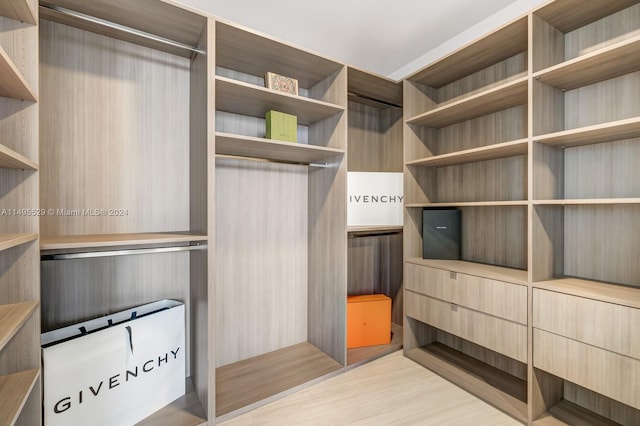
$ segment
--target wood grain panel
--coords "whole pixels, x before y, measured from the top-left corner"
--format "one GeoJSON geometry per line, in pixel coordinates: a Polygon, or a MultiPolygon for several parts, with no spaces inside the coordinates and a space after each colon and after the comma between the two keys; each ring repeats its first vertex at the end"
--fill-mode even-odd
{"type": "Polygon", "coordinates": [[[544,144],[554,146],[558,146],[566,148],[615,141],[640,137],[640,118],[635,117],[628,119],[615,121],[602,124],[558,132],[536,137],[534,141],[544,144]]]}
{"type": "Polygon", "coordinates": [[[547,281],[535,282],[534,286],[541,289],[575,296],[628,307],[636,309],[640,309],[640,292],[637,287],[630,286],[614,285],[610,283],[593,281],[576,278],[567,277],[547,281]]]}
{"type": "Polygon", "coordinates": [[[536,426],[560,426],[570,424],[579,424],[582,426],[612,426],[620,424],[601,416],[596,415],[591,411],[581,407],[566,400],[562,400],[539,418],[532,423],[536,426]]]}
{"type": "Polygon", "coordinates": [[[559,30],[548,23],[537,14],[532,14],[532,35],[531,33],[532,59],[531,70],[535,72],[563,62],[565,57],[564,34],[559,30]]]}
{"type": "Polygon", "coordinates": [[[398,106],[402,106],[403,101],[402,90],[402,81],[395,81],[349,65],[348,70],[348,92],[353,93],[359,96],[376,101],[381,101],[385,103],[398,106]]]}
{"type": "Polygon", "coordinates": [[[22,234],[0,234],[0,251],[6,250],[29,242],[38,239],[38,234],[30,233],[26,233],[22,234]]]}
{"type": "Polygon", "coordinates": [[[27,370],[38,369],[41,367],[40,346],[40,316],[37,308],[24,324],[19,329],[5,346],[0,350],[0,377],[27,370]]]}
{"type": "Polygon", "coordinates": [[[640,70],[626,75],[570,91],[565,93],[565,130],[583,127],[640,116],[640,104],[637,100],[640,96],[640,70]]]}
{"type": "Polygon", "coordinates": [[[565,243],[564,238],[565,216],[562,208],[550,206],[535,206],[532,210],[532,235],[530,245],[532,252],[532,278],[534,282],[561,276],[564,274],[564,260],[565,252],[564,245],[565,243]]]}
{"type": "Polygon", "coordinates": [[[24,169],[37,170],[38,166],[36,163],[23,156],[8,148],[0,144],[0,168],[7,168],[24,169]]]}
{"type": "Polygon", "coordinates": [[[221,159],[216,162],[216,278],[215,282],[216,346],[216,363],[219,367],[299,343],[307,340],[307,297],[309,239],[307,169],[297,166],[221,159]]]}
{"type": "Polygon", "coordinates": [[[217,402],[216,415],[221,416],[289,389],[330,373],[339,369],[341,365],[309,343],[305,342],[256,357],[225,366],[216,369],[216,384],[217,402]]]}
{"type": "Polygon", "coordinates": [[[605,205],[601,206],[564,206],[565,211],[564,254],[565,259],[564,270],[564,275],[635,286],[639,286],[640,266],[636,260],[640,257],[640,223],[638,219],[640,212],[640,205],[605,205]]]}
{"type": "Polygon", "coordinates": [[[28,243],[0,252],[0,304],[8,304],[39,300],[39,268],[40,256],[37,243],[28,243]]]}
{"type": "Polygon", "coordinates": [[[36,101],[37,99],[35,94],[21,73],[8,55],[0,45],[0,71],[3,75],[3,79],[0,83],[0,96],[15,99],[31,101],[36,101]]]}
{"type": "Polygon", "coordinates": [[[45,21],[41,26],[42,57],[41,146],[42,152],[40,206],[49,209],[128,209],[128,216],[104,217],[47,216],[42,218],[41,224],[44,235],[176,231],[189,230],[189,124],[189,60],[61,25],[45,21]]]}
{"type": "Polygon", "coordinates": [[[0,305],[0,351],[33,314],[39,304],[37,301],[29,301],[20,303],[0,305]]]}
{"type": "Polygon", "coordinates": [[[558,132],[565,130],[565,115],[566,113],[564,93],[560,90],[535,80],[534,79],[533,84],[532,100],[533,104],[533,135],[535,136],[549,133],[558,132]]]}
{"type": "Polygon", "coordinates": [[[563,199],[565,196],[565,157],[567,150],[560,149],[556,147],[535,143],[532,146],[532,166],[533,194],[532,198],[535,200],[548,199],[563,199]]]}
{"type": "Polygon", "coordinates": [[[504,281],[521,285],[527,285],[527,271],[518,269],[508,268],[487,264],[477,263],[458,260],[444,260],[416,258],[409,258],[406,262],[427,267],[450,271],[485,278],[492,280],[504,281]]]}
{"type": "Polygon", "coordinates": [[[640,321],[640,310],[610,303],[533,288],[533,326],[543,330],[626,356],[640,359],[640,332],[636,326],[640,321]]]}
{"type": "Polygon", "coordinates": [[[640,408],[640,391],[637,386],[640,375],[640,361],[636,359],[627,357],[541,330],[534,328],[534,343],[533,354],[534,366],[584,387],[595,391],[613,399],[636,408],[640,408]]]}
{"type": "Polygon", "coordinates": [[[635,198],[640,197],[640,171],[637,166],[640,158],[640,138],[635,139],[624,140],[603,144],[588,145],[564,150],[564,196],[568,199],[622,198],[635,198]]]}
{"type": "Polygon", "coordinates": [[[522,324],[527,326],[527,286],[518,285],[464,274],[460,274],[446,270],[432,268],[406,263],[405,274],[405,288],[445,302],[452,303],[522,324]]]}
{"type": "Polygon", "coordinates": [[[437,88],[492,65],[517,54],[527,50],[527,27],[528,21],[526,17],[522,17],[497,29],[491,33],[461,48],[439,60],[435,63],[409,76],[408,79],[437,88]],[[501,46],[497,50],[495,46],[501,46]]]}
{"type": "Polygon", "coordinates": [[[406,315],[460,337],[522,362],[526,362],[527,344],[526,326],[481,313],[476,311],[411,292],[405,292],[405,311],[406,315]]]}
{"type": "MultiPolygon", "coordinates": [[[[640,5],[636,4],[625,9],[611,14],[604,15],[598,20],[583,26],[567,33],[565,37],[565,59],[567,60],[581,56],[598,50],[616,43],[622,40],[632,38],[640,34],[640,5]]],[[[615,69],[614,63],[610,63],[607,68],[615,69]]],[[[601,12],[606,11],[606,7],[601,7],[601,12]]]]}
{"type": "Polygon", "coordinates": [[[629,406],[582,387],[570,382],[564,381],[564,393],[565,401],[573,403],[579,406],[589,408],[592,419],[602,419],[602,417],[597,417],[593,414],[598,414],[612,420],[618,424],[628,425],[629,424],[636,424],[640,422],[640,411],[629,406]]]}
{"type": "Polygon", "coordinates": [[[527,154],[528,142],[525,138],[517,141],[506,142],[457,152],[453,152],[448,154],[438,155],[408,162],[407,165],[414,165],[428,167],[439,167],[464,164],[474,162],[484,161],[520,155],[527,154]]]}

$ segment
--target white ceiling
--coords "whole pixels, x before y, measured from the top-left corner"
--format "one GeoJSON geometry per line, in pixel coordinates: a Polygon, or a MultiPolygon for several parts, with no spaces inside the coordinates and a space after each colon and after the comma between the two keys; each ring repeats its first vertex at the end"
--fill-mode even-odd
{"type": "Polygon", "coordinates": [[[180,2],[229,21],[239,24],[359,68],[396,79],[400,79],[447,53],[523,14],[545,0],[399,0],[393,1],[359,0],[177,0],[180,2]]]}

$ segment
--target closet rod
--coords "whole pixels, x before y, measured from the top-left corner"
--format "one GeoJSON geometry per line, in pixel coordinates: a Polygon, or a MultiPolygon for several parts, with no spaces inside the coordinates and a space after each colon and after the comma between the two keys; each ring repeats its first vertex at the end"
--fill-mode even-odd
{"type": "Polygon", "coordinates": [[[103,26],[113,29],[165,44],[201,54],[206,54],[206,51],[192,47],[192,46],[142,31],[138,30],[112,22],[91,16],[78,12],[55,5],[42,2],[39,7],[42,8],[54,11],[58,13],[103,26]]]}
{"type": "Polygon", "coordinates": [[[313,167],[322,168],[328,168],[330,164],[326,163],[316,163],[298,162],[279,160],[274,160],[268,159],[243,156],[234,155],[220,154],[215,155],[216,158],[231,159],[259,162],[284,164],[291,165],[296,165],[313,167]]]}
{"type": "Polygon", "coordinates": [[[41,256],[41,261],[56,260],[63,260],[80,259],[104,257],[108,257],[129,255],[150,254],[173,252],[177,252],[203,250],[207,250],[207,244],[194,244],[196,245],[164,247],[151,248],[129,249],[85,252],[67,253],[43,254],[41,256]]]}

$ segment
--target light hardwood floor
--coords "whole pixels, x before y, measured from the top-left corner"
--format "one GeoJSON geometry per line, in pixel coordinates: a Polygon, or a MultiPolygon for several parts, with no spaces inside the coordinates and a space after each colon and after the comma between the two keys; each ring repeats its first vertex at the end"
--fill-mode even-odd
{"type": "Polygon", "coordinates": [[[520,425],[520,423],[403,356],[400,350],[384,357],[317,384],[277,401],[222,423],[224,426],[267,425],[431,425],[505,425],[520,425]]]}

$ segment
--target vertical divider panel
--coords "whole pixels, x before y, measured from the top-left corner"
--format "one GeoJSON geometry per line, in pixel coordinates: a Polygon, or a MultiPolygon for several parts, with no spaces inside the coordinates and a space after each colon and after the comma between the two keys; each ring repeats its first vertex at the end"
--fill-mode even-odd
{"type": "MultiPolygon", "coordinates": [[[[346,263],[347,253],[346,182],[347,158],[346,154],[330,161],[327,168],[310,168],[308,177],[309,181],[309,205],[308,318],[308,340],[317,347],[341,364],[346,366],[346,322],[347,270],[346,263]]],[[[310,134],[316,132],[324,136],[315,140],[328,140],[327,146],[346,149],[348,119],[346,111],[310,126],[310,134]]],[[[315,97],[318,91],[323,91],[322,100],[336,103],[347,108],[347,67],[342,67],[339,71],[313,87],[311,91],[315,97]]]]}
{"type": "Polygon", "coordinates": [[[208,18],[197,47],[207,54],[195,54],[191,66],[190,95],[190,231],[207,234],[208,250],[191,252],[190,257],[190,301],[191,377],[199,399],[207,418],[215,418],[215,338],[213,334],[214,326],[214,287],[209,285],[215,278],[215,169],[215,110],[214,91],[215,61],[215,23],[212,18],[208,18]]]}

